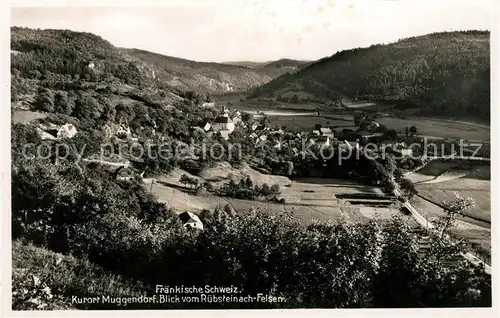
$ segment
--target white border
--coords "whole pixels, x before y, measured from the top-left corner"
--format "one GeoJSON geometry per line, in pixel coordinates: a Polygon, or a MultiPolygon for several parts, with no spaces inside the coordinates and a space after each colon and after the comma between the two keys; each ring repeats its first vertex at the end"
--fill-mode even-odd
{"type": "MultiPolygon", "coordinates": [[[[0,180],[1,184],[0,193],[0,222],[2,237],[1,245],[2,263],[2,283],[0,287],[2,294],[2,312],[4,317],[63,317],[67,316],[92,317],[122,316],[127,317],[159,316],[184,317],[226,317],[273,316],[301,317],[308,315],[331,317],[363,317],[367,316],[380,317],[489,317],[500,316],[499,305],[500,296],[497,280],[498,262],[500,254],[496,248],[492,248],[493,298],[493,309],[487,309],[363,309],[321,310],[323,309],[297,310],[252,310],[182,311],[76,311],[28,312],[11,312],[11,272],[10,187],[10,127],[11,123],[10,108],[10,65],[10,8],[5,1],[1,1],[2,8],[0,12],[2,49],[0,55],[1,64],[0,77],[1,96],[4,100],[0,126],[4,130],[0,135],[0,144],[2,151],[0,158],[0,180]]],[[[206,6],[217,1],[231,2],[227,0],[151,0],[99,1],[93,0],[51,1],[46,0],[30,1],[15,1],[11,3],[11,7],[90,6],[165,6],[173,5],[192,6],[206,6]]],[[[498,89],[500,88],[500,34],[496,20],[500,13],[499,6],[496,1],[492,1],[491,18],[492,23],[491,36],[491,68],[492,72],[491,91],[491,100],[492,104],[491,117],[492,124],[500,115],[500,98],[498,89]]],[[[500,171],[492,169],[493,176],[491,184],[492,201],[492,213],[499,207],[498,196],[492,195],[500,192],[500,188],[497,183],[500,171]]],[[[493,243],[500,242],[498,218],[494,212],[492,216],[493,221],[491,230],[493,243]]],[[[500,128],[495,125],[491,125],[493,140],[500,139],[500,128]]],[[[496,162],[499,156],[497,147],[492,147],[492,161],[496,162]]],[[[253,2],[260,2],[263,0],[253,0],[253,2]]],[[[249,0],[234,0],[238,2],[249,0]]],[[[285,0],[282,5],[287,5],[285,0]]]]}

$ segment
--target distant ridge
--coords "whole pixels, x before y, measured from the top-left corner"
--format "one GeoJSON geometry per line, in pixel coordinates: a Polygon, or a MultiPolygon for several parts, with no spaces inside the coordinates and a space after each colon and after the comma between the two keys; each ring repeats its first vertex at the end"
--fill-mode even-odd
{"type": "Polygon", "coordinates": [[[422,115],[459,116],[470,116],[488,119],[490,115],[490,43],[488,31],[461,31],[436,33],[403,39],[393,43],[342,51],[312,63],[292,74],[285,74],[254,90],[252,97],[269,97],[283,95],[306,95],[318,100],[328,101],[340,94],[358,99],[392,103],[401,108],[419,108],[422,115]]]}

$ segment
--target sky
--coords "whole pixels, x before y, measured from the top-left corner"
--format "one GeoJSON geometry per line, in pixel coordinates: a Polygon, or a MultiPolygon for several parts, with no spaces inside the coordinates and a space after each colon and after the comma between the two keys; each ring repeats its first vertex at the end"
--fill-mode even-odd
{"type": "Polygon", "coordinates": [[[163,0],[119,1],[120,5],[111,6],[113,1],[80,0],[66,1],[49,0],[28,1],[14,0],[11,12],[11,25],[38,28],[68,29],[89,32],[99,35],[118,47],[138,48],[166,55],[201,61],[225,62],[232,61],[268,61],[286,58],[305,60],[316,60],[342,50],[382,43],[389,43],[405,37],[421,35],[433,32],[471,29],[490,30],[498,12],[492,9],[493,0],[245,0],[163,0]]]}

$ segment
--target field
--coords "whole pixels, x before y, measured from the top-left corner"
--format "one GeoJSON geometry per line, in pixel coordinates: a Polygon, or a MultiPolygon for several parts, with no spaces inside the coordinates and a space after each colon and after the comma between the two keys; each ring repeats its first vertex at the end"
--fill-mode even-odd
{"type": "MultiPolygon", "coordinates": [[[[273,111],[274,115],[278,112],[282,112],[281,116],[270,116],[269,119],[273,125],[286,126],[290,130],[297,131],[301,129],[309,131],[316,124],[320,124],[326,126],[337,126],[342,127],[352,124],[352,115],[344,115],[348,121],[345,122],[326,119],[324,116],[338,116],[339,114],[333,110],[325,110],[323,105],[315,103],[290,104],[265,101],[247,100],[242,101],[233,99],[235,97],[224,100],[222,97],[221,102],[225,102],[231,100],[231,107],[239,110],[259,112],[260,111],[268,112],[273,111]],[[302,117],[300,113],[315,111],[318,107],[322,108],[320,117],[314,116],[302,117]],[[296,112],[296,116],[289,118],[289,112],[296,112]]],[[[471,122],[446,120],[435,118],[427,118],[411,116],[404,118],[394,116],[376,118],[377,122],[385,126],[389,129],[394,129],[400,133],[404,133],[406,127],[416,126],[419,135],[431,137],[457,139],[488,141],[490,140],[490,126],[471,122]]],[[[353,110],[352,112],[365,110],[373,112],[378,110],[390,113],[392,112],[387,110],[388,106],[366,102],[346,102],[348,108],[353,110]]]]}
{"type": "Polygon", "coordinates": [[[390,129],[394,129],[399,132],[404,132],[406,126],[407,127],[416,126],[419,135],[445,138],[488,141],[490,141],[490,128],[480,125],[470,124],[462,122],[457,122],[445,121],[437,119],[423,118],[412,118],[404,119],[392,117],[384,117],[382,118],[377,118],[377,122],[384,125],[390,129]]]}
{"type": "Polygon", "coordinates": [[[419,178],[428,177],[433,177],[431,173],[435,173],[438,178],[432,181],[426,181],[416,184],[419,195],[414,197],[411,202],[422,215],[431,221],[437,217],[442,217],[446,215],[443,209],[436,204],[442,204],[443,201],[451,201],[455,199],[455,192],[465,198],[469,197],[475,200],[475,206],[469,210],[464,212],[464,214],[471,217],[459,217],[456,227],[451,230],[451,234],[455,236],[467,239],[471,244],[483,257],[488,258],[491,250],[491,210],[490,165],[479,165],[472,167],[468,170],[453,170],[457,163],[452,162],[443,162],[435,161],[420,171],[417,179],[413,174],[409,177],[414,181],[419,178]],[[442,171],[447,171],[443,175],[442,171]]]}
{"type": "Polygon", "coordinates": [[[291,181],[285,177],[261,174],[245,165],[236,170],[225,163],[201,172],[198,178],[203,181],[218,180],[210,182],[216,187],[220,186],[231,178],[236,180],[249,174],[256,185],[266,183],[270,185],[275,183],[280,185],[281,194],[286,203],[282,204],[237,199],[214,196],[209,194],[200,196],[194,195],[190,189],[179,183],[178,180],[182,174],[189,174],[177,168],[167,176],[158,177],[156,182],[151,185],[145,185],[161,202],[167,202],[172,209],[178,213],[188,210],[198,212],[204,209],[214,209],[218,207],[222,208],[227,204],[231,205],[237,211],[241,213],[248,211],[252,208],[269,211],[275,213],[289,211],[303,224],[310,224],[313,220],[324,221],[332,221],[342,219],[353,222],[366,222],[376,217],[381,221],[388,220],[394,215],[402,215],[397,205],[378,207],[362,204],[351,204],[348,200],[341,197],[352,195],[383,195],[380,189],[344,180],[307,178],[291,181]]]}
{"type": "Polygon", "coordinates": [[[333,126],[343,128],[354,129],[352,121],[339,120],[335,119],[331,119],[320,116],[321,117],[313,116],[268,116],[269,121],[272,126],[276,125],[280,127],[285,126],[287,131],[297,132],[310,131],[314,130],[315,125],[319,124],[323,126],[333,126]]]}

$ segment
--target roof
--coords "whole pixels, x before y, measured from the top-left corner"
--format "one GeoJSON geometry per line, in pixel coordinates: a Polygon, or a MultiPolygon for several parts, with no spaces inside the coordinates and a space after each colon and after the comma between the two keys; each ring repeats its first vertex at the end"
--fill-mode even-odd
{"type": "Polygon", "coordinates": [[[214,122],[217,123],[234,123],[231,119],[231,118],[224,116],[220,116],[216,118],[214,122]]]}
{"type": "Polygon", "coordinates": [[[229,130],[223,129],[225,130],[220,130],[219,132],[223,137],[228,138],[229,134],[230,136],[231,131],[229,130]]]}
{"type": "Polygon", "coordinates": [[[131,169],[126,167],[120,167],[116,172],[117,176],[120,177],[133,177],[135,176],[135,172],[131,169]]]}
{"type": "Polygon", "coordinates": [[[332,134],[332,130],[330,128],[326,128],[327,127],[323,128],[320,128],[321,135],[322,134],[332,134]]]}
{"type": "Polygon", "coordinates": [[[198,216],[190,212],[187,211],[180,214],[179,215],[180,220],[184,223],[183,224],[190,222],[198,222],[202,223],[198,216]]]}

